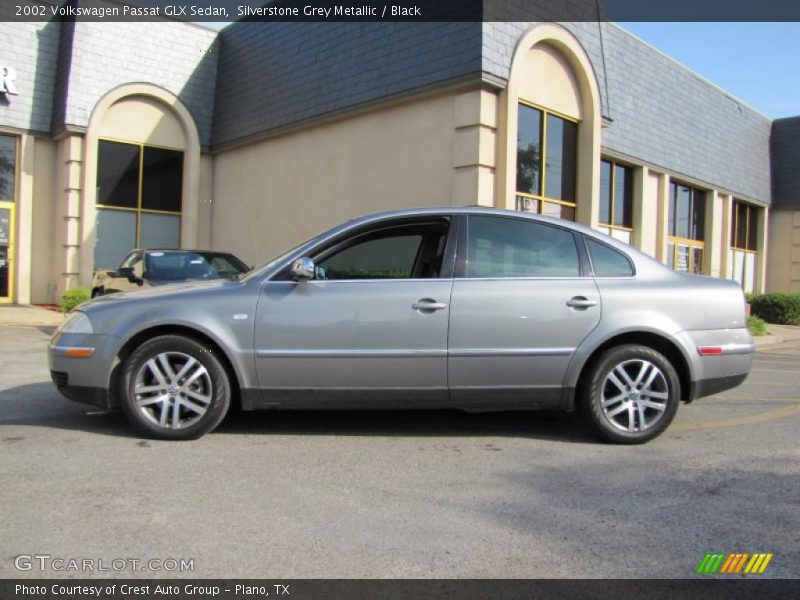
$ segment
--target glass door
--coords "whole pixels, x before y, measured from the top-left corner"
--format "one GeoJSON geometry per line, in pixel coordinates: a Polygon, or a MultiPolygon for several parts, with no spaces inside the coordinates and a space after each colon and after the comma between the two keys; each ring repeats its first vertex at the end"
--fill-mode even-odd
{"type": "Polygon", "coordinates": [[[5,303],[10,302],[12,298],[13,274],[13,227],[14,221],[13,208],[13,204],[4,202],[0,202],[0,303],[5,303]]]}

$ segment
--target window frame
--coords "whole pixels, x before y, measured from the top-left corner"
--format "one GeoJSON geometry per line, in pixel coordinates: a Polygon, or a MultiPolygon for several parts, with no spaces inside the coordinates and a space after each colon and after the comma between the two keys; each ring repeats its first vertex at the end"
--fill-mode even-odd
{"type": "Polygon", "coordinates": [[[582,234],[582,240],[590,267],[592,276],[597,279],[631,279],[637,276],[636,264],[627,253],[600,239],[584,234],[582,234]],[[593,242],[606,247],[615,252],[622,255],[629,263],[631,270],[631,275],[601,275],[596,272],[593,257],[589,245],[590,240],[593,242]]]}
{"type": "Polygon", "coordinates": [[[745,246],[749,245],[751,226],[755,227],[757,235],[759,215],[759,206],[734,198],[732,203],[731,226],[731,242],[730,246],[732,250],[740,251],[754,254],[758,254],[758,242],[756,237],[756,248],[741,247],[737,245],[736,241],[738,226],[738,206],[744,206],[746,210],[745,237],[745,246]]]}
{"type": "MultiPolygon", "coordinates": [[[[684,272],[690,274],[705,274],[705,268],[707,260],[707,254],[705,246],[705,239],[700,240],[693,238],[673,235],[669,228],[669,220],[667,216],[666,254],[664,259],[666,265],[676,272],[684,272]],[[687,271],[680,271],[676,269],[678,254],[677,250],[678,246],[685,246],[689,248],[687,271]],[[695,252],[698,248],[702,254],[702,263],[697,270],[695,263],[695,252]],[[667,262],[670,243],[673,247],[672,265],[667,262]]],[[[695,214],[694,206],[696,193],[702,194],[703,230],[707,226],[706,216],[707,202],[706,197],[707,191],[679,181],[670,179],[668,190],[668,196],[667,215],[670,207],[674,202],[677,209],[677,195],[678,187],[685,187],[691,191],[689,209],[690,218],[695,214]],[[674,184],[675,194],[670,193],[674,184]]],[[[693,224],[689,223],[690,232],[693,224]]],[[[703,238],[705,238],[705,231],[702,232],[703,238]]],[[[677,218],[677,210],[673,213],[677,218]]],[[[676,217],[673,222],[678,222],[676,217]]]]}
{"type": "MultiPolygon", "coordinates": [[[[311,257],[316,264],[326,257],[357,243],[360,239],[368,237],[386,229],[405,226],[421,225],[438,222],[446,222],[448,229],[440,272],[438,278],[421,278],[417,277],[407,278],[331,279],[320,280],[312,279],[303,282],[304,285],[310,284],[365,283],[425,281],[436,281],[444,279],[453,279],[453,269],[459,236],[460,219],[455,215],[448,213],[434,214],[422,214],[405,217],[396,217],[376,222],[371,222],[344,232],[309,249],[301,255],[311,257]]],[[[292,264],[299,256],[293,253],[291,258],[272,276],[267,279],[264,283],[277,282],[297,283],[288,275],[292,264]]]]}
{"type": "Polygon", "coordinates": [[[183,159],[181,174],[182,181],[186,168],[185,161],[186,149],[140,142],[136,142],[103,136],[97,139],[98,148],[97,169],[96,178],[99,174],[99,147],[101,142],[108,142],[138,147],[139,153],[139,161],[137,179],[137,207],[124,207],[98,203],[95,204],[95,210],[113,210],[136,213],[135,234],[135,248],[141,248],[141,230],[142,214],[177,216],[179,220],[178,235],[178,248],[182,247],[183,199],[183,191],[181,195],[181,211],[165,211],[153,209],[143,208],[142,203],[142,195],[144,176],[144,148],[152,148],[180,152],[183,159]]]}
{"type": "Polygon", "coordinates": [[[556,223],[545,222],[540,220],[521,216],[498,214],[468,213],[459,216],[460,223],[458,245],[453,278],[472,281],[507,281],[512,280],[516,281],[533,280],[566,280],[585,279],[593,276],[587,250],[580,238],[581,234],[565,226],[561,226],[556,223]],[[521,221],[561,230],[571,235],[575,244],[579,263],[579,271],[577,276],[542,276],[504,277],[500,276],[490,277],[470,277],[466,276],[469,257],[469,216],[486,217],[521,221]]]}
{"type": "MultiPolygon", "coordinates": [[[[609,211],[610,221],[613,222],[616,208],[616,168],[619,167],[626,169],[630,172],[631,182],[631,204],[630,202],[631,212],[630,219],[633,224],[633,218],[634,192],[633,188],[634,166],[610,158],[601,158],[601,170],[603,161],[611,165],[609,184],[610,188],[610,200],[609,211]]],[[[634,228],[622,225],[616,225],[612,223],[606,223],[599,220],[598,227],[608,228],[611,238],[615,230],[627,232],[631,235],[631,243],[632,245],[634,228]]],[[[601,197],[600,202],[604,200],[601,197]]]]}
{"type": "Polygon", "coordinates": [[[546,108],[522,98],[517,98],[517,132],[519,128],[519,105],[525,106],[540,111],[541,115],[540,134],[541,151],[540,156],[540,188],[542,193],[538,195],[517,191],[518,148],[514,158],[515,175],[514,180],[514,190],[516,210],[533,214],[548,215],[542,211],[545,203],[553,204],[573,209],[574,215],[573,219],[566,219],[574,222],[577,218],[577,209],[578,175],[580,171],[579,156],[579,129],[581,125],[581,120],[566,115],[555,110],[546,108]],[[548,116],[553,116],[572,123],[576,126],[575,177],[574,185],[576,197],[574,201],[568,201],[547,197],[546,192],[547,133],[547,124],[548,116]],[[532,199],[536,204],[536,210],[529,210],[523,206],[532,199]]]}

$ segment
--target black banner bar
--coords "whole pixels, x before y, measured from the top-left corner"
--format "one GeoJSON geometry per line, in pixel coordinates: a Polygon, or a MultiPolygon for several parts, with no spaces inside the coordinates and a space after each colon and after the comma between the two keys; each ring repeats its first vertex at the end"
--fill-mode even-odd
{"type": "Polygon", "coordinates": [[[797,598],[798,580],[737,579],[648,580],[350,580],[210,579],[196,580],[174,579],[149,580],[123,579],[0,580],[0,600],[153,600],[262,600],[266,598],[287,600],[363,600],[379,598],[383,600],[419,599],[432,600],[474,600],[483,599],[506,600],[530,600],[556,598],[560,600],[643,598],[650,600],[664,600],[678,598],[682,600],[705,600],[755,598],[762,600],[788,600],[797,598]]]}
{"type": "Polygon", "coordinates": [[[180,20],[196,22],[274,21],[321,22],[360,21],[365,22],[397,21],[402,22],[574,21],[653,21],[686,22],[709,21],[800,21],[800,2],[796,0],[622,0],[461,0],[450,2],[439,0],[276,0],[272,2],[265,0],[1,0],[0,5],[0,21],[80,20],[85,21],[143,21],[180,20]]]}

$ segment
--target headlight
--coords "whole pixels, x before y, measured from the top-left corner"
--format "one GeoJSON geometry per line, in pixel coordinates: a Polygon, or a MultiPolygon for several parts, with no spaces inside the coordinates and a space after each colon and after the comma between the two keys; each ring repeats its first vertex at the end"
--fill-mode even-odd
{"type": "Polygon", "coordinates": [[[94,333],[91,321],[85,313],[78,311],[74,311],[66,320],[55,332],[54,337],[60,334],[65,333],[90,334],[94,333]]]}

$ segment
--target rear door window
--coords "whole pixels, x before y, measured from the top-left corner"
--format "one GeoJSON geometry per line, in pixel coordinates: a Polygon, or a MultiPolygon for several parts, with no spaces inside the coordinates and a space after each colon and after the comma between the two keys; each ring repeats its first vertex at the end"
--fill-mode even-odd
{"type": "Polygon", "coordinates": [[[580,259],[573,234],[565,229],[533,221],[502,217],[470,215],[468,222],[468,255],[465,275],[469,278],[520,278],[543,277],[580,277],[580,259]]]}

